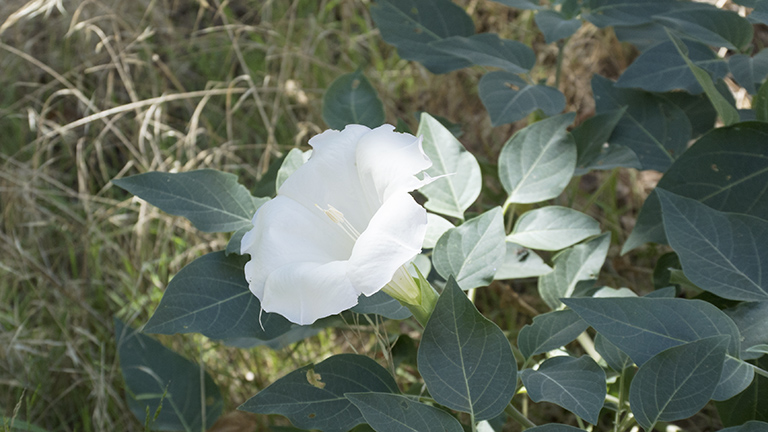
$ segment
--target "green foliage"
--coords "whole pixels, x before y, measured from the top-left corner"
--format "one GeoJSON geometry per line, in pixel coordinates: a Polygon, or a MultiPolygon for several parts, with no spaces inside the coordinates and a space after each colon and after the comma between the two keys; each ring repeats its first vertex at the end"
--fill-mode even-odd
{"type": "Polygon", "coordinates": [[[368,79],[359,71],[342,75],[333,82],[324,93],[323,100],[323,119],[331,129],[342,130],[347,124],[361,124],[373,128],[380,126],[384,123],[385,119],[384,107],[375,90],[368,79]]]}
{"type": "Polygon", "coordinates": [[[600,228],[598,222],[587,215],[568,208],[556,206],[550,206],[529,211],[520,216],[516,223],[512,232],[507,237],[507,241],[534,249],[555,251],[571,246],[587,238],[600,234],[600,228]]]}
{"type": "Polygon", "coordinates": [[[414,431],[435,432],[463,432],[461,424],[449,414],[437,408],[423,404],[403,396],[384,393],[349,393],[345,395],[362,413],[366,421],[375,429],[379,431],[406,432],[414,431]]]}
{"type": "Polygon", "coordinates": [[[518,334],[517,345],[524,357],[529,360],[531,356],[549,351],[567,345],[590,326],[571,310],[560,310],[543,314],[535,317],[532,324],[524,326],[518,334]]]}

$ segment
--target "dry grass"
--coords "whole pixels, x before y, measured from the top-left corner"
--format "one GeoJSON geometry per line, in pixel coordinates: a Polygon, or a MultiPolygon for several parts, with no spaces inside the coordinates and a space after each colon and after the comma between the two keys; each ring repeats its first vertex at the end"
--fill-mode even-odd
{"type": "MultiPolygon", "coordinates": [[[[371,21],[366,1],[154,0],[13,0],[0,3],[0,206],[0,406],[5,417],[22,419],[53,431],[142,430],[125,405],[112,332],[112,317],[117,316],[135,327],[144,324],[156,306],[170,277],[194,258],[225,246],[226,236],[200,233],[181,218],[173,218],[111,186],[110,179],[155,170],[170,172],[213,167],[241,175],[241,181],[253,190],[271,162],[325,128],[320,115],[321,92],[339,75],[363,67],[384,101],[390,123],[401,117],[415,127],[413,113],[422,109],[466,125],[462,141],[487,165],[492,165],[501,146],[517,125],[493,128],[477,96],[476,83],[482,71],[471,69],[434,77],[421,67],[397,58],[393,48],[382,43],[371,21]]],[[[300,365],[340,351],[374,352],[377,348],[377,337],[351,329],[325,333],[284,351],[231,349],[197,336],[164,337],[163,342],[192,359],[202,359],[221,387],[230,410],[277,377],[300,365]]],[[[561,83],[571,107],[585,117],[592,112],[589,79],[594,72],[621,71],[631,55],[608,34],[586,25],[570,44],[561,83]]],[[[537,75],[547,78],[556,55],[539,37],[529,13],[518,15],[493,2],[464,1],[480,29],[533,44],[539,56],[537,75]]],[[[606,206],[596,213],[618,232],[625,232],[619,218],[639,205],[630,198],[626,207],[606,206]]],[[[231,423],[263,427],[265,419],[226,417],[231,423]]],[[[609,204],[620,182],[613,179],[601,202],[609,204]]]]}

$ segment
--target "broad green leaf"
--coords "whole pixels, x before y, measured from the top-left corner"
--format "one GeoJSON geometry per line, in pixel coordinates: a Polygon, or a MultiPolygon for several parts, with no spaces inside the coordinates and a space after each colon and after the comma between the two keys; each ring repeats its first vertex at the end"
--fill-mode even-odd
{"type": "Polygon", "coordinates": [[[749,421],[740,426],[736,426],[723,429],[719,432],[765,432],[768,428],[768,423],[764,422],[756,421],[749,421]]]}
{"type": "Polygon", "coordinates": [[[768,81],[767,81],[761,85],[754,99],[753,104],[753,108],[755,112],[756,120],[763,122],[768,122],[768,81]]]}
{"type": "Polygon", "coordinates": [[[293,148],[288,153],[283,160],[282,164],[278,170],[275,182],[276,192],[279,192],[280,187],[289,176],[305,163],[306,163],[311,154],[311,150],[304,152],[297,148],[293,148]]]}
{"type": "Polygon", "coordinates": [[[453,36],[471,36],[474,32],[474,23],[463,9],[449,0],[422,0],[415,2],[408,0],[377,0],[370,8],[371,15],[386,42],[397,47],[398,53],[403,59],[419,61],[431,72],[436,74],[445,73],[472,65],[472,63],[463,58],[448,54],[429,45],[429,43],[453,36]]]}
{"type": "Polygon", "coordinates": [[[558,196],[569,182],[575,168],[577,153],[574,139],[566,129],[573,121],[575,113],[568,113],[536,122],[515,133],[505,144],[500,153],[498,167],[500,180],[508,195],[504,208],[512,203],[529,203],[540,202],[558,196]]]}
{"type": "Polygon", "coordinates": [[[449,55],[465,59],[472,64],[500,68],[512,73],[526,73],[533,67],[536,58],[533,50],[523,43],[511,40],[499,38],[496,33],[482,33],[467,37],[461,36],[454,36],[432,42],[428,45],[449,55]]]}
{"type": "MultiPolygon", "coordinates": [[[[615,84],[616,87],[629,88],[639,88],[651,92],[664,92],[674,90],[684,90],[689,93],[696,94],[703,92],[703,88],[699,83],[693,73],[672,42],[664,42],[653,47],[642,53],[622,74],[615,84]]],[[[722,78],[728,73],[728,65],[707,46],[693,41],[685,41],[689,59],[697,66],[703,69],[711,75],[714,80],[722,78]]]]}
{"type": "Polygon", "coordinates": [[[594,339],[595,349],[612,369],[618,372],[622,372],[626,368],[632,365],[633,363],[630,357],[607,339],[602,334],[598,333],[594,339]]]}
{"type": "Polygon", "coordinates": [[[651,430],[658,421],[673,421],[690,417],[703,408],[710,399],[720,378],[728,340],[728,336],[713,336],[666,349],[648,360],[638,371],[631,383],[629,396],[630,406],[638,423],[647,430],[651,430]]]}
{"type": "Polygon", "coordinates": [[[181,430],[207,430],[222,413],[223,402],[219,389],[209,374],[201,370],[201,365],[192,362],[165,347],[155,340],[127,326],[120,319],[115,319],[114,323],[121,371],[126,385],[126,398],[131,411],[142,424],[149,414],[149,425],[152,430],[174,431],[181,430]],[[163,405],[157,418],[153,418],[160,405],[163,405]]]}
{"type": "Polygon", "coordinates": [[[659,96],[640,90],[618,88],[608,79],[595,74],[592,80],[592,88],[595,99],[597,113],[600,114],[627,106],[627,110],[623,118],[618,122],[609,140],[611,144],[625,146],[634,152],[644,169],[654,169],[662,172],[666,171],[675,159],[685,151],[691,135],[691,126],[686,114],[678,106],[659,96]]]}
{"type": "Polygon", "coordinates": [[[581,20],[577,19],[568,19],[559,12],[552,10],[543,10],[536,13],[535,20],[536,24],[545,37],[546,44],[549,44],[561,39],[567,38],[573,35],[582,25],[581,20]]]}
{"type": "Polygon", "coordinates": [[[572,296],[578,282],[592,279],[596,279],[605,260],[610,244],[610,233],[605,233],[587,242],[577,245],[561,252],[554,257],[554,271],[540,277],[538,281],[538,287],[541,297],[550,308],[557,309],[562,308],[561,298],[567,298],[572,296]]]}
{"type": "Polygon", "coordinates": [[[588,2],[588,11],[582,16],[596,26],[601,28],[609,26],[633,26],[650,23],[653,16],[670,10],[675,5],[668,0],[652,0],[639,2],[635,0],[592,0],[588,2]]]}
{"type": "Polygon", "coordinates": [[[734,54],[728,58],[728,65],[731,72],[738,83],[747,90],[747,92],[754,95],[757,91],[760,85],[768,75],[768,50],[762,50],[752,57],[742,54],[734,54]]]}
{"type": "Polygon", "coordinates": [[[723,312],[731,318],[738,328],[742,339],[740,358],[746,360],[759,358],[762,354],[754,352],[750,352],[748,348],[763,344],[768,344],[768,301],[762,301],[760,302],[750,302],[742,303],[734,307],[722,310],[723,312]]]}
{"type": "Polygon", "coordinates": [[[262,312],[258,298],[250,292],[244,274],[244,266],[250,257],[238,255],[226,255],[220,251],[207,254],[184,267],[170,282],[159,305],[144,329],[145,332],[163,334],[186,333],[201,333],[210,338],[217,339],[254,338],[264,340],[272,339],[288,331],[293,325],[280,315],[262,312]]]}
{"type": "Polygon", "coordinates": [[[519,332],[517,342],[518,348],[527,359],[534,355],[544,353],[561,347],[571,342],[590,326],[571,310],[561,310],[547,313],[534,317],[532,323],[523,327],[519,332]]]}
{"type": "Polygon", "coordinates": [[[531,85],[515,74],[505,71],[494,71],[485,74],[481,79],[478,85],[478,89],[481,100],[490,115],[493,127],[521,120],[534,111],[541,110],[545,116],[555,115],[565,110],[565,97],[558,89],[543,85],[531,85]]]}
{"type": "Polygon", "coordinates": [[[538,0],[493,0],[499,3],[503,4],[516,9],[529,10],[545,9],[545,7],[540,5],[538,0]]]}
{"type": "Polygon", "coordinates": [[[348,393],[344,395],[361,411],[367,423],[377,431],[389,432],[464,432],[461,424],[447,412],[404,396],[385,393],[348,393]]]}
{"type": "Polygon", "coordinates": [[[554,403],[572,412],[592,424],[597,424],[600,410],[602,409],[606,394],[606,378],[604,370],[588,356],[578,358],[566,356],[559,356],[547,359],[536,370],[526,369],[521,372],[521,378],[527,390],[528,396],[535,402],[546,401],[554,403]]]}
{"type": "Polygon", "coordinates": [[[663,219],[666,233],[671,246],[677,252],[685,275],[698,286],[723,298],[746,301],[768,301],[768,247],[768,221],[747,215],[719,212],[695,200],[677,195],[657,187],[656,193],[661,203],[663,219]]]}
{"type": "Polygon", "coordinates": [[[369,297],[362,295],[358,298],[358,304],[351,309],[354,312],[364,314],[376,314],[391,319],[406,319],[412,315],[409,310],[387,294],[380,291],[369,297]]]}
{"type": "MultiPolygon", "coordinates": [[[[736,426],[752,420],[756,420],[768,422],[768,412],[765,408],[768,404],[768,378],[762,375],[757,375],[750,385],[741,393],[728,400],[715,403],[722,422],[724,426],[736,426]]],[[[755,361],[756,366],[768,371],[768,357],[763,357],[755,361]]]]}
{"type": "Polygon", "coordinates": [[[215,170],[206,169],[180,173],[150,172],[120,179],[113,179],[112,183],[170,214],[186,217],[199,229],[206,232],[232,232],[251,225],[251,220],[257,208],[269,199],[252,197],[246,188],[239,184],[235,175],[215,170]]]}
{"type": "Polygon", "coordinates": [[[501,209],[496,207],[466,222],[458,227],[449,229],[439,239],[433,251],[432,259],[434,267],[441,276],[447,280],[452,275],[464,290],[487,285],[492,282],[497,269],[503,261],[506,249],[504,239],[504,229],[501,209]]]}
{"type": "Polygon", "coordinates": [[[714,306],[703,301],[672,298],[624,297],[626,298],[578,298],[564,299],[564,303],[573,310],[599,333],[632,358],[635,364],[641,366],[652,357],[665,349],[713,336],[725,335],[729,336],[728,354],[735,357],[739,355],[740,347],[738,327],[726,315],[714,306]]]}
{"type": "Polygon", "coordinates": [[[582,429],[567,425],[555,423],[551,423],[527,429],[525,430],[528,432],[573,432],[584,431],[582,429]]]}
{"type": "Polygon", "coordinates": [[[495,324],[481,315],[453,278],[450,278],[438,300],[435,308],[424,330],[418,353],[418,368],[430,393],[435,401],[451,409],[470,413],[474,421],[489,419],[501,413],[514,395],[516,380],[516,364],[507,338],[495,324]]]}
{"type": "Polygon", "coordinates": [[[379,98],[376,91],[360,69],[358,71],[342,75],[333,81],[324,94],[322,112],[323,119],[331,129],[342,130],[347,124],[359,124],[374,128],[382,125],[385,120],[385,114],[383,104],[379,98]]]}
{"type": "Polygon", "coordinates": [[[427,230],[422,247],[425,249],[433,249],[440,237],[448,230],[455,227],[452,223],[442,217],[432,213],[427,213],[427,230]]]}
{"type": "Polygon", "coordinates": [[[756,24],[768,24],[768,3],[764,0],[739,0],[734,2],[743,6],[754,8],[746,17],[751,23],[756,24]]]}
{"type": "Polygon", "coordinates": [[[515,225],[512,233],[507,236],[507,241],[534,249],[553,251],[563,249],[579,242],[589,237],[600,234],[600,227],[598,222],[588,215],[569,208],[557,206],[548,206],[529,211],[520,216],[515,225]]]}
{"type": "MultiPolygon", "coordinates": [[[[684,111],[691,125],[692,137],[696,138],[713,129],[717,117],[717,113],[705,93],[694,95],[683,92],[669,92],[662,95],[666,100],[671,102],[684,111]]],[[[716,85],[719,91],[726,97],[730,95],[730,91],[723,80],[719,80],[716,85]]]]}
{"type": "Polygon", "coordinates": [[[634,152],[625,146],[609,143],[609,138],[619,121],[625,113],[626,107],[617,109],[598,114],[584,121],[571,131],[577,147],[577,166],[573,175],[582,175],[592,170],[608,170],[618,167],[641,168],[640,162],[634,152]]]}
{"type": "Polygon", "coordinates": [[[364,393],[368,392],[389,393],[399,393],[397,385],[389,372],[369,357],[353,354],[339,354],[331,357],[315,365],[311,364],[300,368],[279,379],[244,403],[238,409],[249,412],[261,414],[279,414],[288,418],[294,426],[304,429],[319,429],[326,432],[345,432],[357,425],[365,422],[362,414],[344,395],[348,393],[364,393]]]}
{"type": "Polygon", "coordinates": [[[755,354],[759,356],[761,356],[765,354],[768,354],[768,344],[760,344],[749,347],[745,351],[746,353],[751,354],[755,354]]]}
{"type": "Polygon", "coordinates": [[[685,36],[693,38],[707,45],[726,48],[737,51],[743,50],[751,43],[753,36],[753,29],[751,24],[744,18],[732,11],[716,8],[710,5],[698,3],[681,8],[675,8],[662,14],[653,16],[654,21],[663,25],[669,29],[674,30],[685,36]]]}
{"type": "Polygon", "coordinates": [[[536,277],[552,272],[553,270],[550,266],[544,263],[543,259],[534,252],[522,246],[510,242],[506,242],[506,251],[504,259],[497,271],[494,277],[495,280],[499,280],[523,278],[536,277]]]}
{"type": "Polygon", "coordinates": [[[727,127],[739,121],[739,115],[736,109],[717,89],[709,73],[691,61],[688,55],[688,51],[683,41],[679,39],[671,33],[669,33],[670,38],[674,44],[680,55],[692,72],[698,82],[708,97],[715,108],[718,114],[727,127]]]}
{"type": "Polygon", "coordinates": [[[726,356],[723,366],[722,375],[714,393],[711,398],[716,401],[723,401],[731,398],[737,395],[746,389],[753,380],[755,373],[752,365],[736,358],[730,356],[726,356]]]}
{"type": "MultiPolygon", "coordinates": [[[[716,210],[747,214],[768,220],[768,200],[763,198],[768,190],[768,125],[761,122],[747,122],[728,127],[718,128],[703,136],[680,157],[659,182],[657,187],[679,195],[697,200],[716,210]]],[[[666,235],[664,231],[659,200],[657,194],[653,191],[646,200],[639,214],[635,227],[621,251],[625,253],[646,242],[666,243],[666,235]]]]}
{"type": "Polygon", "coordinates": [[[477,198],[481,190],[482,183],[480,167],[474,156],[466,150],[450,131],[427,113],[422,113],[417,135],[423,137],[423,149],[432,162],[432,166],[424,172],[432,177],[441,177],[424,186],[418,190],[429,200],[424,204],[428,210],[464,220],[464,212],[477,198]]]}

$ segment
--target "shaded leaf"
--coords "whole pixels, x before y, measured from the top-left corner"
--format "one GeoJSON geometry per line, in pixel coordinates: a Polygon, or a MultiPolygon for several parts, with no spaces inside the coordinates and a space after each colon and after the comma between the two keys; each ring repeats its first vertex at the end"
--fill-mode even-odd
{"type": "Polygon", "coordinates": [[[383,104],[379,98],[376,91],[360,69],[358,71],[342,75],[334,80],[323,95],[323,106],[322,113],[323,119],[331,129],[342,130],[347,124],[359,124],[374,128],[382,125],[385,120],[385,114],[383,104]]]}
{"type": "Polygon", "coordinates": [[[561,347],[571,342],[590,326],[571,310],[561,310],[547,313],[534,317],[532,323],[523,327],[519,332],[517,342],[518,348],[527,359],[534,355],[544,353],[561,347]]]}
{"type": "Polygon", "coordinates": [[[432,259],[434,267],[441,276],[447,280],[452,275],[461,287],[465,290],[490,284],[498,268],[503,261],[505,252],[504,229],[501,209],[496,207],[466,222],[458,227],[449,229],[438,241],[433,251],[432,259]]]}
{"type": "Polygon", "coordinates": [[[768,242],[768,221],[747,215],[719,212],[695,200],[677,195],[657,187],[656,193],[661,203],[664,225],[670,244],[677,253],[681,262],[684,273],[696,285],[723,298],[747,301],[768,301],[768,275],[764,269],[768,267],[768,250],[764,247],[768,242]]]}
{"type": "Polygon", "coordinates": [[[495,324],[481,315],[454,280],[450,277],[425,328],[418,353],[418,368],[434,400],[451,409],[470,413],[475,421],[493,418],[504,410],[514,394],[516,381],[516,366],[509,343],[504,334],[495,324]]]}
{"type": "Polygon", "coordinates": [[[354,312],[364,314],[376,314],[391,319],[406,319],[412,315],[409,310],[387,294],[382,291],[380,291],[369,297],[362,295],[358,298],[358,304],[351,309],[354,312]]]}
{"type": "Polygon", "coordinates": [[[446,412],[434,407],[430,406],[400,395],[384,393],[348,393],[344,395],[360,410],[368,424],[378,431],[395,432],[463,432],[461,425],[455,418],[446,412]]]}
{"type": "MultiPolygon", "coordinates": [[[[750,385],[741,393],[726,401],[715,403],[722,422],[724,426],[736,426],[752,420],[756,420],[768,422],[768,411],[764,409],[768,404],[768,377],[761,375],[757,375],[750,385]]],[[[756,361],[756,365],[764,370],[768,370],[768,357],[762,357],[756,361]]]]}
{"type": "Polygon", "coordinates": [[[465,59],[472,64],[499,68],[514,73],[524,73],[529,71],[535,63],[535,55],[532,49],[522,43],[517,41],[499,38],[496,33],[482,33],[467,37],[461,36],[454,36],[431,42],[429,46],[447,54],[465,59]]]}
{"type": "Polygon", "coordinates": [[[539,109],[548,117],[562,112],[565,108],[565,97],[558,89],[543,85],[532,85],[527,83],[516,74],[504,71],[495,71],[484,74],[478,85],[478,89],[482,103],[489,112],[493,127],[521,120],[531,113],[539,109]]]}
{"type": "Polygon", "coordinates": [[[432,166],[424,172],[432,177],[443,176],[418,189],[429,200],[424,204],[428,210],[464,220],[464,211],[475,201],[481,190],[482,182],[479,164],[473,155],[465,149],[450,131],[427,113],[422,113],[417,135],[423,137],[423,149],[432,162],[432,166]]]}
{"type": "Polygon", "coordinates": [[[507,236],[507,241],[534,249],[555,251],[566,248],[589,237],[600,234],[600,227],[598,222],[588,215],[569,208],[557,206],[549,206],[529,211],[520,216],[515,225],[512,233],[507,236]]]}
{"type": "Polygon", "coordinates": [[[625,113],[626,107],[617,109],[598,114],[584,121],[571,131],[577,147],[577,166],[573,175],[582,175],[594,169],[606,170],[618,167],[640,168],[641,164],[633,151],[624,146],[609,143],[609,138],[619,121],[625,113]]]}
{"type": "Polygon", "coordinates": [[[742,54],[734,54],[728,58],[728,65],[730,70],[737,82],[751,94],[755,94],[760,85],[768,75],[768,50],[762,50],[752,57],[742,54]]]}
{"type": "Polygon", "coordinates": [[[630,367],[633,363],[630,357],[601,334],[599,332],[594,339],[595,349],[612,369],[618,372],[622,372],[624,368],[630,367]]]}
{"type": "Polygon", "coordinates": [[[521,377],[530,398],[535,402],[546,401],[554,403],[572,412],[592,424],[596,424],[606,396],[605,374],[601,367],[588,356],[577,358],[566,356],[558,356],[545,360],[536,370],[526,369],[521,372],[521,377]]]}
{"type": "Polygon", "coordinates": [[[120,179],[113,179],[112,183],[170,214],[186,217],[199,229],[206,232],[232,232],[251,225],[251,219],[259,206],[268,200],[268,198],[253,198],[245,187],[239,184],[235,175],[215,170],[206,169],[179,173],[150,172],[120,179]]]}
{"type": "Polygon", "coordinates": [[[746,360],[759,358],[762,354],[755,352],[750,352],[749,348],[757,345],[768,344],[768,301],[763,301],[759,302],[752,302],[742,303],[734,307],[722,311],[731,318],[738,328],[742,339],[740,358],[746,360]]]}
{"type": "Polygon", "coordinates": [[[318,429],[328,432],[344,432],[365,421],[361,413],[343,394],[348,393],[363,393],[367,392],[398,393],[398,387],[389,372],[369,357],[352,354],[339,354],[331,357],[315,365],[308,365],[293,371],[276,381],[240,406],[240,410],[261,414],[279,414],[288,418],[294,426],[305,429],[318,429]]]}
{"type": "Polygon", "coordinates": [[[534,18],[537,25],[545,37],[546,44],[553,43],[560,39],[568,38],[574,34],[582,25],[581,20],[577,19],[568,19],[559,12],[552,10],[543,10],[536,13],[534,18]]]}
{"type": "Polygon", "coordinates": [[[595,98],[597,114],[600,114],[627,106],[627,111],[614,129],[609,141],[612,144],[625,146],[634,152],[644,169],[653,169],[663,172],[684,152],[691,135],[691,126],[685,113],[674,104],[659,96],[644,91],[618,88],[608,79],[595,74],[592,80],[592,87],[595,98]]]}
{"type": "Polygon", "coordinates": [[[255,338],[262,340],[272,339],[288,331],[293,325],[279,314],[262,312],[258,298],[249,291],[243,268],[250,257],[238,255],[226,255],[220,251],[207,254],[184,267],[169,283],[159,305],[143,330],[150,333],[168,334],[181,333],[201,333],[212,339],[255,338]]]}
{"type": "Polygon", "coordinates": [[[563,306],[560,299],[573,296],[577,283],[581,281],[596,279],[605,260],[610,244],[610,233],[605,233],[587,242],[565,250],[556,255],[554,259],[554,271],[540,277],[538,283],[539,294],[551,309],[557,309],[563,306]]]}
{"type": "Polygon", "coordinates": [[[632,411],[639,424],[647,430],[651,430],[658,421],[673,421],[690,417],[704,407],[710,399],[720,378],[728,340],[728,336],[713,336],[667,349],[657,354],[640,367],[630,386],[629,400],[632,411]]]}
{"type": "Polygon", "coordinates": [[[539,202],[558,196],[569,182],[575,168],[577,154],[574,139],[566,129],[573,121],[574,112],[545,119],[528,126],[514,134],[505,144],[500,153],[498,167],[501,183],[509,195],[505,203],[505,207],[512,203],[530,203],[539,202]]]}
{"type": "Polygon", "coordinates": [[[201,366],[166,348],[155,340],[127,326],[118,319],[114,319],[121,371],[126,385],[126,398],[131,411],[140,422],[144,422],[148,414],[153,417],[161,404],[162,408],[156,418],[149,423],[152,430],[203,430],[209,428],[222,413],[223,402],[219,389],[209,374],[200,370],[201,366]]]}

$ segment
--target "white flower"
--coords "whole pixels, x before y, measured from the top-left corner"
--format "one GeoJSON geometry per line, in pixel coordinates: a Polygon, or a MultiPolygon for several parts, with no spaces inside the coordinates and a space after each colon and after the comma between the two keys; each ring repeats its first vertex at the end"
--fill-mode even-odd
{"type": "Polygon", "coordinates": [[[263,311],[279,313],[295,323],[310,324],[320,318],[339,313],[355,305],[360,294],[369,296],[382,289],[399,300],[409,303],[419,302],[420,294],[404,266],[420,252],[426,231],[427,217],[424,209],[408,194],[430,180],[419,180],[415,175],[430,167],[432,163],[422,150],[421,140],[409,134],[394,133],[394,126],[386,125],[372,130],[362,125],[349,125],[342,131],[329,130],[309,140],[314,152],[310,159],[284,182],[275,198],[262,206],[253,217],[253,227],[241,240],[241,252],[252,256],[244,269],[250,289],[260,300],[263,311]]]}

